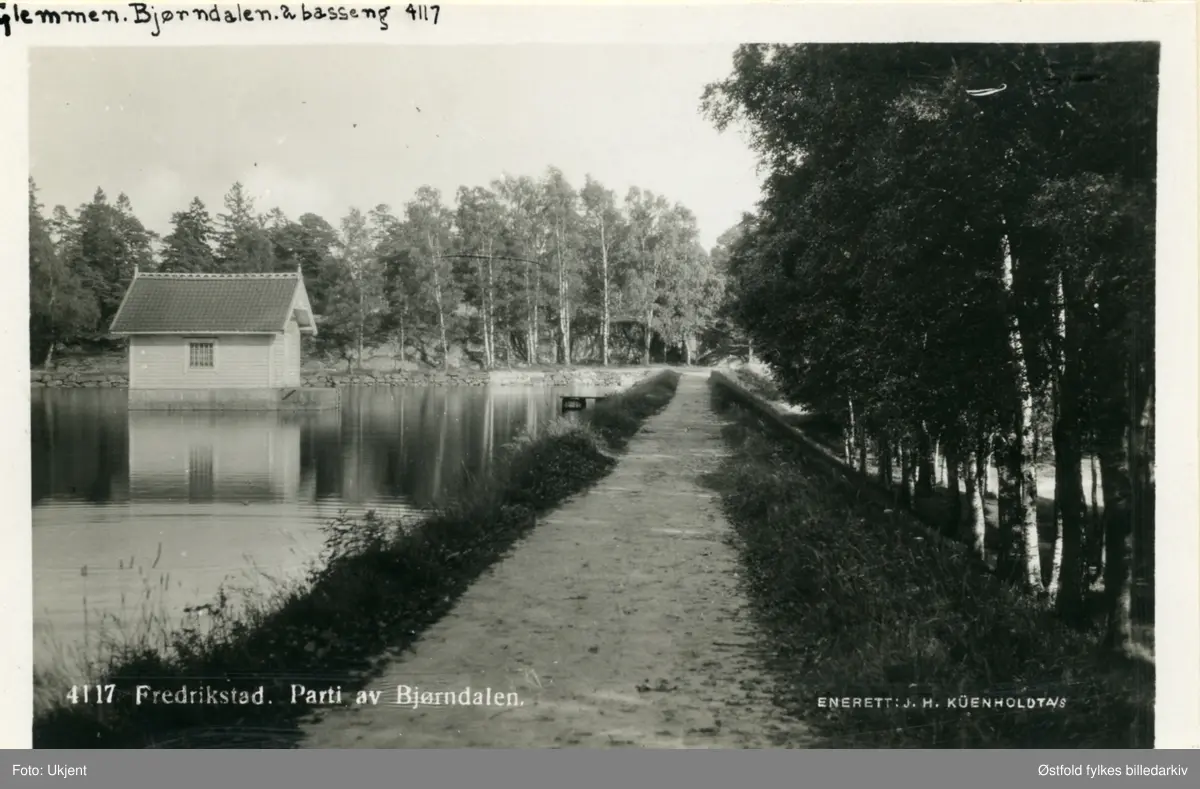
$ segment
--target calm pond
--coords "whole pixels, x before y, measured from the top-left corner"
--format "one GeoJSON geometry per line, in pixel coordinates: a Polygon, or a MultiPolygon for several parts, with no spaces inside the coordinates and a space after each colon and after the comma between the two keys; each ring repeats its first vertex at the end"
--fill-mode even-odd
{"type": "Polygon", "coordinates": [[[157,622],[180,622],[187,607],[212,601],[221,585],[265,589],[272,579],[297,579],[322,550],[322,526],[344,510],[357,515],[371,509],[388,516],[420,511],[452,498],[488,469],[500,448],[527,428],[532,432],[556,415],[559,394],[598,394],[586,387],[365,387],[344,389],[341,411],[282,414],[263,412],[179,413],[127,411],[124,389],[34,389],[32,395],[33,574],[35,663],[40,667],[76,664],[83,649],[92,652],[101,627],[113,632],[135,633],[149,614],[157,622]]]}

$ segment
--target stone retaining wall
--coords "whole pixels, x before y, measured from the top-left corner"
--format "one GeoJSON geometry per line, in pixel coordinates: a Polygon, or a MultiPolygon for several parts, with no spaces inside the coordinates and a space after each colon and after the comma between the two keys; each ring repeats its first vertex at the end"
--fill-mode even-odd
{"type": "Polygon", "coordinates": [[[31,375],[31,387],[95,388],[99,387],[108,388],[126,388],[128,384],[128,375],[121,373],[85,372],[69,370],[59,371],[52,371],[32,370],[31,375]]]}
{"type": "Polygon", "coordinates": [[[588,369],[573,369],[557,371],[532,371],[510,370],[486,371],[470,370],[358,373],[308,373],[303,376],[303,385],[312,387],[365,386],[565,386],[579,384],[607,387],[628,387],[647,376],[652,370],[642,369],[611,371],[588,369]]]}
{"type": "MultiPolygon", "coordinates": [[[[579,384],[601,387],[628,387],[644,378],[654,370],[647,368],[609,370],[586,368],[544,371],[500,370],[492,371],[470,370],[391,372],[305,372],[302,376],[302,386],[322,388],[359,385],[374,386],[523,386],[567,386],[579,384]]],[[[92,388],[128,388],[128,374],[69,370],[32,370],[31,387],[92,388]]]]}

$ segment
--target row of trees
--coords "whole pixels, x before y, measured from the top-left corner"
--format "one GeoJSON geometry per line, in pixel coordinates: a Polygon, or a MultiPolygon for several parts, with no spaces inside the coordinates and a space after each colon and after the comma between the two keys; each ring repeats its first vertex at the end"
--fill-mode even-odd
{"type": "Polygon", "coordinates": [[[303,271],[319,323],[319,350],[360,364],[370,348],[391,341],[404,358],[412,351],[428,362],[450,364],[452,346],[474,346],[484,367],[513,363],[578,362],[580,355],[607,365],[613,352],[612,326],[639,327],[641,360],[648,365],[653,338],[680,350],[690,364],[700,335],[713,324],[724,282],[699,240],[695,217],[685,206],[635,186],[622,199],[591,177],[577,190],[556,167],[537,178],[506,175],[486,187],[460,188],[449,206],[436,189],[424,185],[398,213],[382,204],[366,212],[354,208],[335,226],[311,212],[293,221],[277,209],[261,215],[240,183],[233,186],[215,220],[199,198],[172,217],[170,234],[158,239],[141,224],[124,194],[112,204],[102,189],[73,215],[60,205],[46,218],[31,178],[29,195],[32,356],[36,363],[52,360],[55,347],[103,337],[135,268],[168,272],[240,272],[303,271]]]}
{"type": "Polygon", "coordinates": [[[993,462],[999,475],[998,569],[1037,593],[1049,593],[1068,621],[1083,621],[1089,568],[1103,561],[1108,643],[1121,648],[1131,639],[1130,594],[1136,577],[1152,573],[1153,496],[1155,144],[1158,48],[1149,44],[944,46],[944,45],[742,46],[730,77],[705,90],[705,110],[720,127],[744,120],[767,173],[762,206],[721,239],[730,263],[730,308],[791,399],[838,416],[863,471],[873,454],[882,479],[891,485],[898,464],[900,496],[931,494],[935,445],[944,453],[953,505],[948,529],[984,554],[986,467],[993,462]],[[1050,578],[1044,578],[1039,554],[1037,460],[1053,458],[1056,551],[1050,578]],[[1087,530],[1081,466],[1087,454],[1100,462],[1104,507],[1102,531],[1087,530]]]}

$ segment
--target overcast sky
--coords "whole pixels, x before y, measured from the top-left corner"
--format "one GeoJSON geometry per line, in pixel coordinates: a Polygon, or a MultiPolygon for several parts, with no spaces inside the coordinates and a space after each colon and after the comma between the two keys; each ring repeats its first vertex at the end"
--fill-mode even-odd
{"type": "Polygon", "coordinates": [[[753,206],[760,192],[755,160],[739,131],[718,133],[698,109],[704,85],[729,74],[731,46],[538,46],[100,48],[39,50],[31,54],[31,170],[48,210],[59,203],[73,210],[100,186],[111,196],[128,193],[137,214],[152,231],[168,232],[170,215],[199,195],[215,216],[230,185],[239,179],[249,188],[260,211],[277,206],[292,218],[312,210],[334,223],[353,205],[365,210],[384,202],[398,212],[421,184],[436,186],[449,204],[458,185],[485,185],[503,173],[537,175],[557,164],[578,188],[589,173],[622,196],[632,184],[657,192],[694,210],[706,247],[753,206]]]}

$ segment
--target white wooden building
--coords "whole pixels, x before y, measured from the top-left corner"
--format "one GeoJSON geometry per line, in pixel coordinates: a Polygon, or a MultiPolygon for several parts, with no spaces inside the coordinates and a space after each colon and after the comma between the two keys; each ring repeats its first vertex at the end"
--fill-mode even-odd
{"type": "Polygon", "coordinates": [[[111,333],[128,338],[130,390],[198,390],[275,389],[301,386],[301,337],[316,335],[314,316],[300,270],[289,273],[257,274],[190,274],[136,273],[112,323],[111,333]]]}

